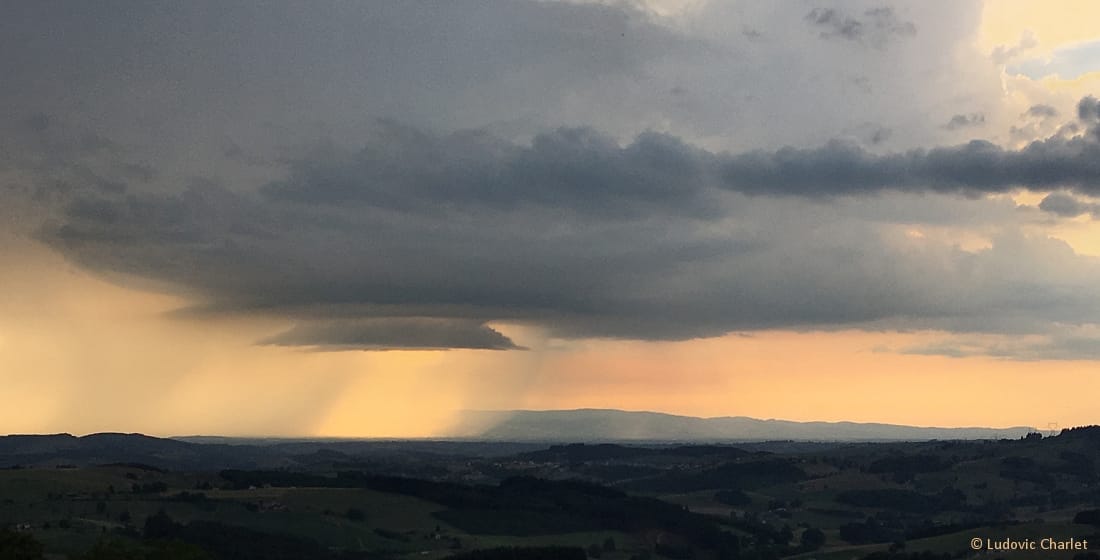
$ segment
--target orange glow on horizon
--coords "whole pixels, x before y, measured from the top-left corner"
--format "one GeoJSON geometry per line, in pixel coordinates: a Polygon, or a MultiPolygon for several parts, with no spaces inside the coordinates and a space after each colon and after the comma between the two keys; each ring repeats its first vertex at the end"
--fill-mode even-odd
{"type": "Polygon", "coordinates": [[[8,373],[0,400],[0,422],[8,432],[48,432],[139,431],[160,435],[196,434],[379,437],[424,437],[445,435],[456,411],[466,409],[565,409],[585,407],[656,411],[695,416],[745,416],[794,420],[879,422],[928,426],[1068,426],[1095,423],[1093,396],[1100,388],[1093,363],[1066,361],[1022,362],[983,357],[956,358],[900,354],[889,350],[926,345],[942,338],[944,334],[847,331],[803,333],[776,331],[676,342],[593,340],[574,342],[544,340],[534,329],[498,325],[531,351],[465,351],[324,352],[254,345],[281,325],[250,319],[228,319],[201,323],[164,316],[179,300],[120,288],[80,272],[48,254],[0,277],[0,288],[36,289],[34,300],[52,302],[46,307],[7,302],[0,324],[0,371],[8,373]]]}
{"type": "Polygon", "coordinates": [[[1043,426],[1054,420],[1065,426],[1095,422],[1094,408],[1081,398],[1065,394],[1064,387],[1075,387],[1074,395],[1100,388],[1093,364],[1086,362],[1021,362],[982,357],[957,358],[876,352],[873,348],[885,344],[904,347],[936,340],[940,334],[871,333],[856,331],[801,333],[779,331],[760,333],[748,338],[737,336],[677,343],[608,343],[597,350],[561,357],[554,369],[560,372],[563,382],[545,389],[527,405],[532,408],[614,407],[636,410],[655,410],[694,416],[719,416],[734,415],[802,421],[857,421],[929,426],[1043,426]],[[584,394],[567,388],[583,382],[582,372],[602,372],[584,394]]]}
{"type": "MultiPolygon", "coordinates": [[[[495,325],[530,351],[467,351],[324,352],[259,345],[255,342],[286,328],[286,322],[244,317],[196,320],[167,316],[183,299],[122,288],[74,267],[43,248],[24,244],[5,249],[23,264],[0,272],[0,348],[0,370],[6,390],[0,394],[0,423],[7,432],[53,432],[138,431],[159,435],[201,434],[374,437],[425,437],[446,435],[460,409],[565,409],[586,407],[648,410],[695,416],[745,416],[803,421],[858,421],[930,426],[1069,426],[1096,423],[1093,395],[1100,389],[1094,363],[1066,361],[1021,362],[985,357],[954,358],[897,353],[898,349],[931,345],[948,334],[859,331],[809,332],[769,331],[676,342],[547,339],[537,328],[505,324],[495,325]]],[[[943,235],[932,227],[906,226],[898,237],[920,243],[943,235]],[[920,237],[905,233],[919,227],[920,237]]],[[[1079,226],[1095,241],[1095,223],[1079,226]]]]}

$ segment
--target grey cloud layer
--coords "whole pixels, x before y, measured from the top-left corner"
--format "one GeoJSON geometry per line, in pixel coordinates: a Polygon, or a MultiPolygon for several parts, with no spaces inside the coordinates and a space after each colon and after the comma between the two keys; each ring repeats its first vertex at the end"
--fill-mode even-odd
{"type": "Polygon", "coordinates": [[[1026,116],[1040,118],[1051,118],[1056,117],[1061,113],[1055,108],[1046,104],[1037,104],[1030,107],[1025,113],[1026,116]]]}
{"type": "Polygon", "coordinates": [[[264,342],[324,348],[514,348],[514,343],[484,324],[501,320],[541,325],[556,336],[681,339],[770,327],[815,328],[868,324],[1001,332],[1047,332],[1052,324],[1088,324],[1100,316],[1100,265],[1058,242],[1009,235],[997,238],[991,248],[974,252],[943,246],[903,247],[883,236],[883,224],[830,213],[859,199],[840,195],[875,192],[884,197],[921,197],[923,193],[1000,193],[1029,179],[1037,190],[1055,185],[1090,193],[1099,186],[1094,136],[1054,137],[1015,152],[980,143],[879,157],[837,142],[815,150],[788,149],[735,155],[710,153],[668,135],[644,134],[625,147],[589,129],[563,129],[537,136],[528,146],[510,143],[478,131],[436,135],[384,122],[360,150],[345,150],[330,144],[288,163],[286,177],[249,194],[198,181],[177,194],[82,191],[71,198],[60,221],[50,225],[41,236],[72,259],[91,269],[148,279],[193,298],[196,312],[266,314],[298,320],[300,325],[264,342]]]}
{"type": "Polygon", "coordinates": [[[505,208],[528,205],[552,207],[606,215],[647,214],[657,209],[701,215],[714,211],[713,191],[724,189],[750,194],[828,196],[887,190],[928,191],[975,194],[1003,192],[1020,187],[1036,190],[1067,188],[1086,194],[1100,194],[1100,109],[1091,95],[1078,104],[1084,133],[1075,136],[1057,135],[1013,151],[979,139],[962,145],[881,155],[835,140],[820,148],[756,151],[733,155],[710,153],[667,134],[644,133],[625,147],[590,129],[562,129],[536,136],[531,146],[518,146],[475,131],[438,137],[390,123],[363,149],[353,154],[320,153],[313,159],[294,163],[290,179],[265,187],[266,196],[292,201],[331,204],[353,202],[379,207],[426,210],[434,204],[475,204],[505,208]]]}
{"type": "Polygon", "coordinates": [[[335,204],[349,203],[416,212],[433,212],[449,206],[485,206],[503,209],[527,206],[543,206],[600,216],[652,214],[656,211],[704,214],[712,211],[713,203],[707,200],[707,188],[713,184],[714,156],[667,135],[643,134],[626,147],[589,129],[563,129],[537,136],[529,148],[510,144],[483,133],[465,132],[439,137],[389,123],[361,150],[353,154],[319,153],[315,159],[295,162],[288,180],[267,186],[263,192],[271,198],[304,203],[335,204]]]}
{"type": "MultiPolygon", "coordinates": [[[[1096,263],[1048,240],[998,236],[990,249],[966,252],[946,245],[911,247],[889,237],[898,224],[974,225],[1011,230],[1022,211],[972,196],[1027,186],[1081,202],[1098,191],[1096,101],[1083,100],[1072,127],[1017,151],[982,142],[945,146],[977,128],[945,129],[954,115],[984,114],[990,134],[1000,127],[1001,76],[985,54],[968,50],[982,5],[946,1],[885,5],[878,0],[837,3],[705,2],[668,20],[624,3],[493,1],[351,3],[199,2],[9,3],[0,7],[0,98],[10,115],[34,115],[0,134],[0,192],[24,202],[0,205],[6,226],[47,223],[40,237],[81,265],[123,281],[172,290],[194,302],[191,313],[261,313],[299,322],[266,342],[334,349],[455,346],[503,349],[513,345],[485,325],[491,321],[530,322],[557,335],[676,339],[767,327],[809,328],[866,324],[1006,332],[1046,332],[1054,324],[1096,321],[1096,263]],[[834,141],[840,130],[870,147],[834,141]]],[[[1079,208],[1057,197],[1045,202],[1046,219],[1079,208]]],[[[1030,118],[1056,120],[1053,107],[1033,109],[1030,118]]]]}
{"type": "Polygon", "coordinates": [[[867,42],[880,48],[893,36],[910,36],[916,34],[917,28],[913,22],[900,20],[890,6],[881,6],[865,10],[861,17],[853,17],[838,9],[830,8],[814,8],[804,17],[807,22],[821,29],[821,36],[825,38],[840,38],[852,41],[867,42]]]}
{"type": "Polygon", "coordinates": [[[934,355],[958,358],[981,356],[1004,359],[1031,361],[1056,360],[1100,360],[1100,332],[1076,332],[1073,328],[1066,332],[1055,333],[1041,337],[1023,337],[1013,336],[979,337],[956,336],[931,344],[914,346],[898,349],[901,353],[920,355],[934,355]]]}
{"type": "Polygon", "coordinates": [[[1095,216],[1100,216],[1100,204],[1096,204],[1084,202],[1064,193],[1056,192],[1048,195],[1040,202],[1039,207],[1042,210],[1066,218],[1074,218],[1086,214],[1091,214],[1095,216]]]}
{"type": "Polygon", "coordinates": [[[949,130],[955,130],[964,128],[977,127],[985,124],[985,116],[981,113],[972,113],[970,114],[958,114],[953,116],[944,127],[949,130]]]}
{"type": "Polygon", "coordinates": [[[1078,106],[1079,117],[1085,129],[1084,134],[1069,136],[1062,134],[1031,143],[1019,150],[1006,149],[985,141],[975,140],[963,145],[915,150],[899,154],[875,155],[857,146],[836,142],[814,149],[785,148],[774,152],[755,152],[729,157],[722,164],[726,187],[749,193],[819,195],[850,194],[888,189],[968,193],[1004,192],[1021,187],[1038,190],[1069,188],[1085,194],[1100,194],[1100,110],[1094,97],[1090,96],[1081,100],[1078,106]]]}
{"type": "Polygon", "coordinates": [[[890,146],[938,144],[942,131],[927,132],[900,117],[894,100],[905,97],[907,110],[948,120],[959,101],[978,94],[941,61],[955,58],[958,42],[968,40],[981,4],[933,1],[891,7],[880,1],[814,2],[821,24],[807,23],[807,5],[769,2],[700,2],[680,20],[664,19],[628,3],[503,0],[461,0],[430,5],[418,2],[346,3],[231,3],[200,0],[193,2],[105,2],[93,7],[76,1],[0,5],[0,72],[6,82],[0,98],[12,114],[40,112],[89,121],[105,136],[147,146],[152,156],[183,158],[177,169],[159,169],[184,174],[188,163],[232,144],[269,157],[273,129],[299,131],[318,122],[353,127],[376,118],[391,118],[435,131],[486,127],[506,137],[527,140],[535,133],[560,126],[591,126],[622,140],[647,129],[667,131],[717,148],[812,146],[864,120],[893,130],[890,146]],[[836,21],[850,21],[858,30],[822,40],[836,21]],[[890,49],[851,47],[888,38],[890,49]],[[933,85],[920,77],[934,74],[945,78],[933,85]]]}

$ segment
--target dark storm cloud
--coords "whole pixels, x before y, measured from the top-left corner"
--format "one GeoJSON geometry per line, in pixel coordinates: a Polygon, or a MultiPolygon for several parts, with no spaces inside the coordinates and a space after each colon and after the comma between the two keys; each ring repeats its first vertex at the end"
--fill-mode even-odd
{"type": "Polygon", "coordinates": [[[837,38],[857,42],[866,42],[880,48],[892,37],[913,36],[917,30],[915,24],[899,19],[891,7],[884,6],[865,10],[861,16],[852,16],[833,8],[814,8],[803,19],[820,30],[820,36],[824,38],[837,38]]]}
{"type": "Polygon", "coordinates": [[[1025,188],[1059,191],[1079,202],[1098,191],[1097,102],[1082,100],[1078,122],[1021,150],[981,142],[884,154],[883,146],[926,146],[941,139],[940,120],[921,131],[898,113],[935,114],[959,99],[990,99],[966,62],[954,62],[978,21],[980,4],[910,4],[894,9],[846,3],[810,11],[805,4],[711,2],[667,19],[623,3],[500,1],[321,3],[33,2],[0,6],[0,99],[7,110],[0,120],[0,187],[31,201],[0,205],[5,228],[14,214],[68,259],[109,279],[172,292],[190,302],[186,314],[258,314],[298,325],[265,343],[348,349],[467,347],[506,349],[515,345],[485,325],[511,323],[542,327],[555,336],[673,340],[766,328],[903,327],[1023,333],[1096,319],[1099,296],[1095,261],[1048,240],[998,236],[987,250],[964,251],[945,243],[899,247],[897,227],[979,225],[987,232],[1017,222],[1020,210],[976,195],[1025,188]],[[826,140],[844,129],[876,151],[826,140]]]}
{"type": "MultiPolygon", "coordinates": [[[[145,186],[156,178],[155,170],[144,162],[129,157],[124,148],[111,139],[89,128],[73,126],[64,120],[45,113],[35,113],[28,116],[0,119],[0,193],[32,200],[36,210],[32,215],[0,216],[10,223],[33,221],[41,214],[74,197],[95,193],[103,195],[120,195],[135,187],[145,186]]],[[[16,206],[18,199],[0,201],[0,211],[5,206],[16,206]]]]}
{"type": "Polygon", "coordinates": [[[1079,104],[1079,115],[1087,128],[1085,134],[1068,137],[1063,133],[1031,143],[1019,150],[1007,149],[979,139],[961,145],[883,155],[874,154],[854,145],[833,141],[820,148],[805,149],[785,148],[772,152],[758,151],[726,157],[722,163],[722,175],[727,188],[754,194],[825,196],[889,190],[925,191],[973,194],[1004,192],[1021,187],[1036,190],[1067,188],[1088,195],[1100,194],[1100,115],[1094,98],[1088,97],[1079,104]]]}
{"type": "Polygon", "coordinates": [[[1100,125],[1100,100],[1091,95],[1080,100],[1077,107],[1078,117],[1081,121],[1092,127],[1095,135],[1098,123],[1100,125]]]}
{"type": "MultiPolygon", "coordinates": [[[[107,167],[109,158],[125,147],[141,154],[130,163],[160,170],[166,184],[194,175],[220,176],[231,186],[268,180],[280,172],[276,160],[305,142],[358,129],[379,118],[392,118],[436,131],[485,126],[524,138],[549,123],[587,122],[587,116],[562,119],[564,104],[590,105],[589,94],[605,88],[616,93],[647,78],[654,61],[691,56],[703,43],[659,23],[655,15],[625,3],[615,5],[517,0],[460,0],[437,3],[411,2],[177,2],[154,0],[147,2],[52,2],[0,3],[0,106],[0,169],[36,170],[35,182],[17,185],[46,199],[75,185],[96,181],[105,189],[132,188],[155,177],[126,180],[107,167]],[[6,161],[15,157],[34,153],[35,161],[6,161]],[[8,118],[22,120],[10,136],[8,118]],[[29,148],[13,154],[12,140],[29,148]]],[[[0,192],[13,188],[0,181],[0,192]]]]}
{"type": "Polygon", "coordinates": [[[421,318],[386,318],[337,321],[326,321],[296,326],[289,330],[264,340],[260,344],[287,346],[307,346],[333,350],[348,349],[376,350],[415,349],[464,349],[509,350],[523,349],[501,333],[479,322],[466,320],[421,318]]]}
{"type": "Polygon", "coordinates": [[[1083,202],[1069,195],[1062,193],[1051,193],[1044,198],[1039,204],[1039,208],[1044,211],[1052,213],[1062,217],[1073,218],[1087,213],[1091,213],[1095,215],[1100,215],[1100,205],[1083,202]]]}
{"type": "Polygon", "coordinates": [[[196,313],[253,313],[297,320],[299,326],[264,342],[326,349],[426,347],[510,348],[513,343],[484,325],[492,321],[513,321],[545,327],[555,336],[674,340],[764,328],[826,328],[840,325],[909,324],[966,331],[973,320],[996,332],[1033,331],[1051,323],[1085,323],[1100,314],[1096,263],[1053,241],[1005,237],[977,253],[944,247],[920,255],[897,250],[872,223],[841,219],[830,214],[860,193],[999,193],[1021,183],[1039,189],[1057,185],[1085,192],[1098,186],[1096,143],[1090,136],[1052,138],[1015,151],[981,143],[879,156],[839,142],[811,150],[786,149],[735,155],[710,153],[669,135],[646,133],[624,146],[589,129],[559,129],[519,145],[476,130],[443,135],[383,122],[360,150],[346,150],[330,143],[286,163],[287,175],[255,192],[238,192],[201,180],[176,193],[77,191],[70,196],[61,218],[45,227],[41,238],[81,265],[110,275],[137,278],[189,297],[196,313]]]}
{"type": "Polygon", "coordinates": [[[874,127],[868,139],[871,144],[876,145],[888,140],[892,134],[892,129],[881,127],[874,127]]]}
{"type": "Polygon", "coordinates": [[[965,128],[971,128],[985,125],[985,115],[982,113],[972,113],[968,114],[955,114],[943,127],[948,130],[955,130],[965,128]]]}
{"type": "MultiPolygon", "coordinates": [[[[476,206],[497,208],[540,207],[611,217],[636,217],[654,213],[720,217],[714,194],[722,189],[757,195],[835,196],[890,190],[974,194],[1003,192],[1021,187],[1037,190],[1068,188],[1084,194],[1100,194],[1100,143],[1096,137],[1100,116],[1094,97],[1081,100],[1078,111],[1087,131],[1077,136],[1056,135],[1013,151],[979,139],[960,145],[880,155],[843,141],[832,141],[819,148],[787,148],[731,154],[710,153],[668,134],[644,133],[624,147],[611,138],[587,128],[560,129],[536,136],[529,147],[509,143],[482,132],[470,131],[438,136],[386,122],[364,148],[352,154],[329,148],[292,164],[289,178],[264,187],[263,193],[274,200],[327,205],[354,203],[380,208],[430,213],[442,207],[476,206]]],[[[969,125],[983,120],[973,115],[962,117],[969,125]]]]}
{"type": "Polygon", "coordinates": [[[1043,104],[1037,104],[1030,107],[1025,113],[1025,116],[1037,118],[1051,118],[1056,117],[1060,114],[1057,109],[1049,105],[1043,104]]]}
{"type": "MultiPolygon", "coordinates": [[[[105,136],[142,144],[151,159],[187,158],[198,167],[208,167],[210,153],[225,154],[234,162],[260,168],[282,145],[314,140],[307,131],[324,122],[345,146],[358,141],[347,131],[377,118],[390,118],[435,131],[484,128],[506,137],[526,141],[536,132],[560,126],[590,126],[622,140],[650,127],[729,148],[817,145],[854,122],[871,121],[894,127],[893,146],[909,146],[934,141],[898,124],[894,99],[906,99],[905,110],[921,113],[963,94],[957,87],[966,81],[946,78],[950,88],[923,78],[943,68],[981,7],[975,4],[932,3],[877,10],[871,3],[838,5],[835,9],[875,30],[877,20],[904,19],[920,26],[921,36],[891,43],[900,62],[883,65],[884,51],[848,48],[856,42],[836,40],[825,46],[801,19],[811,8],[803,4],[692,2],[679,17],[663,17],[640,7],[650,2],[579,2],[511,0],[461,0],[430,5],[420,2],[172,2],[154,0],[141,3],[34,2],[0,7],[0,74],[6,78],[0,101],[13,115],[39,112],[94,122],[105,136]],[[859,67],[861,87],[883,102],[852,94],[851,71],[859,67]],[[820,76],[813,86],[814,103],[804,103],[806,80],[820,76]],[[680,85],[690,93],[672,100],[665,93],[680,85]]],[[[862,41],[871,45],[875,33],[868,31],[862,41]]]]}
{"type": "Polygon", "coordinates": [[[397,210],[430,213],[449,206],[483,206],[504,209],[526,206],[540,206],[602,216],[623,216],[655,213],[705,215],[715,210],[706,188],[711,185],[712,155],[668,135],[645,133],[625,147],[590,129],[561,129],[536,136],[530,147],[520,147],[479,132],[462,132],[440,137],[386,122],[376,137],[354,154],[318,153],[312,159],[295,162],[288,180],[266,186],[264,193],[274,199],[313,204],[332,205],[353,203],[397,210]]]}
{"type": "Polygon", "coordinates": [[[43,113],[37,113],[4,125],[5,148],[0,155],[0,162],[24,169],[47,170],[59,166],[68,167],[94,160],[109,160],[118,165],[119,145],[97,132],[86,128],[80,128],[58,123],[58,119],[43,113]]]}

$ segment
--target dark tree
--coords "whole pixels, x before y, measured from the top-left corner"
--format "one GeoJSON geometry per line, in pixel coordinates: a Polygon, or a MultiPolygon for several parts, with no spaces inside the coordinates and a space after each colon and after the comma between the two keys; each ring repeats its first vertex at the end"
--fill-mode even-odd
{"type": "Polygon", "coordinates": [[[1086,510],[1078,512],[1074,517],[1073,523],[1078,524],[1100,525],[1100,510],[1086,510]]]}
{"type": "Polygon", "coordinates": [[[134,546],[116,539],[100,539],[94,546],[79,558],[82,560],[145,560],[145,554],[134,546]]]}
{"type": "Polygon", "coordinates": [[[825,534],[821,530],[814,528],[809,528],[802,532],[800,539],[800,547],[806,551],[812,551],[817,549],[824,545],[826,538],[825,534]]]}
{"type": "Polygon", "coordinates": [[[40,560],[44,558],[42,545],[32,536],[26,533],[19,532],[6,529],[0,529],[0,560],[40,560]]]}
{"type": "Polygon", "coordinates": [[[162,541],[154,543],[151,549],[145,557],[146,560],[212,560],[211,555],[198,546],[175,540],[173,541],[162,541]]]}

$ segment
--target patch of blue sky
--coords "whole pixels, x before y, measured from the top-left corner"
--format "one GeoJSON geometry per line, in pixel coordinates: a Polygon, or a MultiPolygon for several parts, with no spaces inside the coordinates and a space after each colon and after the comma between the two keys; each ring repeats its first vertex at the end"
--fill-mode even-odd
{"type": "Polygon", "coordinates": [[[1034,79],[1039,79],[1050,76],[1055,76],[1061,79],[1074,79],[1088,73],[1100,71],[1100,40],[1094,40],[1056,49],[1047,57],[1030,59],[1009,65],[1005,70],[1010,73],[1021,75],[1034,79]]]}

